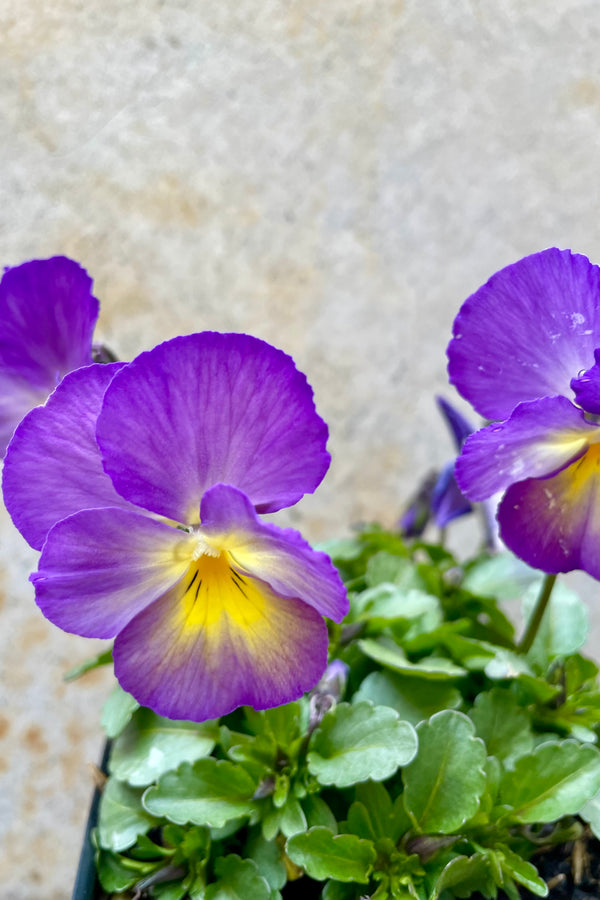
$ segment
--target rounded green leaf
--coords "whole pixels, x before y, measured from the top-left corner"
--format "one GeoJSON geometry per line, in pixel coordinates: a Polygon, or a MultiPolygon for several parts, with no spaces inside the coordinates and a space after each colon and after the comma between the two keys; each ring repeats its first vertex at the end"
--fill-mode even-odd
{"type": "Polygon", "coordinates": [[[390,777],[399,767],[407,764],[415,755],[417,748],[417,739],[413,727],[407,722],[401,721],[395,710],[385,706],[373,706],[368,700],[353,705],[341,703],[325,716],[320,725],[313,734],[309,745],[310,749],[307,758],[309,771],[323,784],[343,787],[370,779],[380,781],[390,777]]]}
{"type": "Polygon", "coordinates": [[[588,800],[578,812],[582,819],[587,822],[596,838],[600,839],[600,792],[595,794],[592,798],[588,800]]]}
{"type": "Polygon", "coordinates": [[[247,857],[253,860],[261,876],[265,878],[272,890],[280,890],[287,882],[287,873],[280,846],[275,840],[267,841],[259,832],[248,840],[245,850],[247,857]]]}
{"type": "Polygon", "coordinates": [[[218,880],[206,888],[205,900],[250,900],[270,900],[271,890],[265,878],[261,876],[254,861],[250,859],[242,859],[234,853],[216,860],[215,870],[218,880]]]}
{"type": "Polygon", "coordinates": [[[145,809],[153,815],[165,817],[177,824],[193,823],[221,829],[228,821],[251,813],[254,807],[252,799],[256,786],[253,780],[243,768],[228,761],[218,761],[210,756],[191,765],[185,762],[175,771],[164,774],[156,786],[151,786],[145,791],[142,800],[145,809]]]}
{"type": "Polygon", "coordinates": [[[287,841],[286,852],[291,860],[306,871],[309,876],[317,880],[333,879],[337,881],[367,883],[376,857],[376,852],[372,841],[362,839],[350,834],[334,835],[328,828],[316,827],[304,833],[296,834],[287,841]]]}
{"type": "Polygon", "coordinates": [[[419,751],[416,757],[403,771],[405,808],[416,826],[422,833],[452,833],[476,813],[486,784],[485,770],[486,752],[483,742],[474,735],[474,726],[467,716],[455,711],[448,710],[437,713],[427,722],[420,723],[417,727],[419,751]]]}
{"type": "MultiPolygon", "coordinates": [[[[549,662],[557,657],[568,656],[574,653],[584,645],[589,632],[589,616],[587,607],[575,591],[560,581],[554,585],[550,600],[532,646],[527,655],[529,660],[545,668],[549,662]]],[[[531,616],[539,595],[539,590],[533,585],[523,596],[523,613],[526,620],[531,616]]]]}
{"type": "Polygon", "coordinates": [[[138,835],[144,834],[153,826],[155,819],[142,807],[141,798],[141,791],[134,789],[112,777],[107,780],[100,799],[98,831],[100,847],[117,852],[127,849],[135,844],[138,835]]]}
{"type": "Polygon", "coordinates": [[[587,744],[582,745],[572,739],[561,742],[547,742],[538,746],[533,753],[520,757],[515,763],[514,769],[505,772],[500,785],[499,802],[511,808],[510,818],[522,823],[551,822],[565,815],[577,813],[586,802],[592,798],[600,788],[600,753],[594,746],[587,744]]]}
{"type": "Polygon", "coordinates": [[[115,738],[125,727],[130,720],[134,712],[139,708],[139,704],[130,694],[126,692],[117,684],[109,695],[102,708],[101,720],[101,724],[105,732],[109,738],[115,738]]]}
{"type": "Polygon", "coordinates": [[[352,698],[354,702],[368,700],[377,705],[389,706],[396,710],[402,719],[416,725],[436,712],[443,709],[456,708],[462,701],[461,694],[454,685],[446,681],[428,681],[393,672],[375,671],[367,675],[352,698]]]}
{"type": "Polygon", "coordinates": [[[514,759],[521,755],[530,752],[533,747],[533,739],[530,716],[518,703],[513,693],[498,688],[480,694],[476,697],[470,717],[474,723],[477,735],[483,739],[489,756],[494,756],[503,761],[514,759]]]}
{"type": "Polygon", "coordinates": [[[217,734],[216,726],[211,723],[198,724],[186,721],[174,721],[157,715],[148,709],[142,708],[137,711],[127,726],[116,739],[112,748],[109,766],[111,772],[118,778],[134,786],[148,786],[166,772],[174,769],[183,762],[193,762],[208,755],[215,745],[217,734]]]}

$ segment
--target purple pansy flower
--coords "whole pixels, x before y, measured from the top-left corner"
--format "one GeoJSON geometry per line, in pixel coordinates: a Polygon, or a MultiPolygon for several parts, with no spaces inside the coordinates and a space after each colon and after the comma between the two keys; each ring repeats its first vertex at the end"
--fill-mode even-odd
{"type": "Polygon", "coordinates": [[[9,441],[18,423],[31,408],[43,403],[67,372],[92,363],[92,336],[99,310],[99,302],[91,295],[92,280],[78,263],[64,257],[55,257],[47,260],[34,260],[6,270],[0,282],[0,457],[4,455],[9,441]]]}
{"type": "Polygon", "coordinates": [[[288,355],[248,335],[204,333],[169,340],[127,364],[92,365],[66,376],[45,407],[33,410],[18,427],[6,457],[3,482],[5,501],[17,527],[34,547],[43,547],[37,574],[32,575],[41,612],[64,630],[91,637],[116,638],[113,652],[116,678],[139,702],[170,718],[201,720],[222,715],[243,704],[265,709],[295,699],[318,683],[327,663],[328,634],[323,615],[340,622],[348,607],[345,590],[327,555],[313,550],[296,531],[267,524],[256,515],[290,506],[317,487],[328,468],[327,427],[315,411],[311,388],[288,355]]]}
{"type": "Polygon", "coordinates": [[[457,482],[470,500],[480,500],[505,490],[498,512],[501,537],[509,548],[531,565],[553,574],[580,568],[600,579],[600,425],[600,269],[583,256],[552,248],[525,258],[497,273],[465,302],[454,323],[454,337],[448,348],[450,380],[484,417],[495,421],[467,439],[456,467],[457,482]]]}
{"type": "MultiPolygon", "coordinates": [[[[455,460],[450,460],[442,469],[438,476],[432,492],[431,505],[436,524],[440,528],[445,528],[452,520],[472,512],[472,505],[459,489],[455,476],[455,460]]],[[[447,401],[439,395],[436,399],[439,408],[449,429],[457,451],[460,451],[466,439],[474,430],[471,424],[447,401]]]]}
{"type": "MultiPolygon", "coordinates": [[[[405,537],[421,537],[432,516],[437,527],[443,529],[454,519],[471,512],[472,506],[468,499],[462,494],[456,482],[454,471],[456,459],[452,458],[439,472],[433,472],[427,475],[400,518],[398,528],[405,537]]],[[[473,426],[447,401],[441,397],[436,397],[436,401],[449,429],[457,451],[460,450],[467,436],[473,432],[473,426]]]]}

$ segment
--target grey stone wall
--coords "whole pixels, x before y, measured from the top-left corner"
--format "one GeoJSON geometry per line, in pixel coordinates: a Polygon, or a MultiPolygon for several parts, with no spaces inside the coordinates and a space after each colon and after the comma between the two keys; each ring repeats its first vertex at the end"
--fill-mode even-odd
{"type": "MultiPolygon", "coordinates": [[[[496,269],[546,245],[571,247],[600,262],[599,204],[600,118],[600,5],[594,0],[146,0],[0,0],[0,264],[64,253],[82,262],[94,278],[102,309],[99,332],[124,358],[177,333],[207,329],[249,331],[292,353],[315,387],[318,409],[330,424],[333,465],[322,488],[282,518],[315,540],[345,532],[352,521],[374,518],[393,524],[403,499],[424,471],[443,462],[451,450],[432,402],[434,392],[446,392],[444,351],[458,304],[496,269]]],[[[103,673],[66,687],[60,674],[95,648],[50,626],[37,611],[26,577],[36,561],[5,519],[1,524],[2,554],[0,740],[0,845],[0,899],[59,900],[69,896],[91,784],[87,764],[100,753],[98,710],[110,682],[103,673]]]]}

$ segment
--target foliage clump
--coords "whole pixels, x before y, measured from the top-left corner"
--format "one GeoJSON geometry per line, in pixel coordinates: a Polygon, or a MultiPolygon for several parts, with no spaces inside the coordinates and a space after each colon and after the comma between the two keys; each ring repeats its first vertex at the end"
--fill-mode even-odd
{"type": "Polygon", "coordinates": [[[261,713],[245,707],[214,721],[199,724],[162,719],[117,688],[104,709],[104,724],[112,745],[94,842],[100,883],[109,896],[163,900],[275,900],[292,896],[328,900],[445,900],[468,897],[476,891],[491,899],[501,891],[517,900],[520,886],[543,897],[549,889],[536,870],[536,855],[547,846],[579,838],[587,827],[600,834],[600,753],[596,747],[600,726],[598,666],[580,653],[588,633],[586,606],[564,585],[556,584],[545,618],[529,651],[523,653],[502,602],[519,601],[528,616],[544,577],[509,554],[482,554],[461,565],[444,547],[419,541],[405,542],[397,533],[371,527],[325,546],[344,579],[350,598],[350,614],[341,625],[330,623],[330,664],[319,686],[300,700],[261,713]]]}

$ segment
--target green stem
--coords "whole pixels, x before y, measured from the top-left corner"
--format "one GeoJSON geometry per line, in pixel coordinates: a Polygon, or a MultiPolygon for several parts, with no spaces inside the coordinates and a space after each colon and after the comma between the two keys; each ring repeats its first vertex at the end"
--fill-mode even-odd
{"type": "Polygon", "coordinates": [[[529,620],[524,634],[521,640],[517,646],[517,651],[521,654],[525,654],[530,650],[538,631],[550,598],[557,576],[556,574],[546,574],[542,586],[541,591],[532,614],[529,620]]]}

